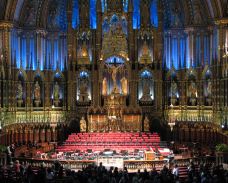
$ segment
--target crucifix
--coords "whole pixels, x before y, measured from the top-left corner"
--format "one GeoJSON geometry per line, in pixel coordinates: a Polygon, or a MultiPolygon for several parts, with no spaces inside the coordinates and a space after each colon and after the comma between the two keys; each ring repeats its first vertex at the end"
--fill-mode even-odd
{"type": "Polygon", "coordinates": [[[112,76],[113,84],[113,91],[116,91],[118,89],[117,85],[116,76],[118,72],[119,69],[122,68],[122,65],[119,65],[118,67],[116,60],[116,58],[114,58],[114,61],[111,67],[110,68],[112,76]]]}

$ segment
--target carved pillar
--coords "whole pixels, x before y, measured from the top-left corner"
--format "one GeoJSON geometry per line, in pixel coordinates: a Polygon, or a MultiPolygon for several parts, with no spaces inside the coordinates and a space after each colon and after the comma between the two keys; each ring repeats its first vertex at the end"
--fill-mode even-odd
{"type": "Polygon", "coordinates": [[[16,130],[15,133],[15,141],[17,144],[19,140],[19,136],[20,134],[18,130],[16,130]]]}
{"type": "Polygon", "coordinates": [[[19,138],[19,142],[23,143],[23,129],[20,129],[19,133],[20,132],[19,138]]]}
{"type": "Polygon", "coordinates": [[[24,140],[27,145],[28,142],[28,130],[26,128],[24,131],[24,140]]]}
{"type": "Polygon", "coordinates": [[[55,142],[57,141],[57,128],[56,127],[52,127],[52,141],[55,142]]]}
{"type": "Polygon", "coordinates": [[[51,88],[51,83],[47,81],[44,83],[44,91],[45,95],[44,96],[45,100],[44,105],[45,103],[45,108],[49,108],[51,105],[50,101],[51,99],[51,92],[50,94],[51,88]]]}
{"type": "Polygon", "coordinates": [[[38,143],[39,141],[39,130],[40,129],[36,128],[34,130],[34,142],[38,143]]]}
{"type": "Polygon", "coordinates": [[[29,140],[32,144],[34,141],[34,129],[30,129],[29,132],[29,140]]]}
{"type": "Polygon", "coordinates": [[[46,140],[47,142],[51,142],[51,131],[49,127],[46,131],[46,140]]]}
{"type": "Polygon", "coordinates": [[[11,140],[12,138],[11,143],[15,143],[15,131],[13,129],[11,132],[11,140]]]}
{"type": "Polygon", "coordinates": [[[40,128],[40,140],[41,142],[45,142],[45,128],[40,128]]]}

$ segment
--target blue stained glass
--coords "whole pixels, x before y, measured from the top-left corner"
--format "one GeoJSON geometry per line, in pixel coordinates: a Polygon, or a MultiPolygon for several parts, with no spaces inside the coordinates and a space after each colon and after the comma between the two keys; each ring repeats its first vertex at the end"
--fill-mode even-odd
{"type": "Polygon", "coordinates": [[[72,26],[75,30],[79,25],[79,9],[78,0],[73,0],[73,5],[72,20],[72,26]]]}
{"type": "Polygon", "coordinates": [[[179,67],[178,62],[178,53],[179,55],[178,49],[178,45],[177,38],[173,38],[172,41],[172,63],[176,70],[177,68],[178,70],[178,65],[179,67]]]}
{"type": "Polygon", "coordinates": [[[124,60],[123,59],[119,57],[114,56],[109,58],[106,60],[107,65],[108,64],[123,64],[124,62],[124,60]]]}
{"type": "Polygon", "coordinates": [[[157,0],[152,0],[150,7],[150,13],[151,25],[155,27],[158,27],[158,20],[157,5],[157,0]]]}
{"type": "Polygon", "coordinates": [[[133,29],[139,29],[140,27],[140,0],[133,0],[133,29]]]}
{"type": "Polygon", "coordinates": [[[101,0],[102,10],[103,13],[107,8],[107,0],[101,0]]]}
{"type": "Polygon", "coordinates": [[[141,78],[147,79],[152,77],[152,75],[150,71],[146,70],[141,73],[141,78]]]}
{"type": "Polygon", "coordinates": [[[81,71],[79,75],[80,75],[80,78],[85,78],[89,77],[89,76],[88,72],[84,71],[81,71]]]}
{"type": "Polygon", "coordinates": [[[127,12],[128,10],[128,0],[123,0],[123,6],[124,12],[127,12]]]}
{"type": "Polygon", "coordinates": [[[67,22],[66,7],[66,0],[62,0],[60,3],[59,8],[59,15],[57,16],[57,20],[60,28],[61,28],[62,31],[66,31],[67,27],[67,22]]]}
{"type": "Polygon", "coordinates": [[[90,28],[92,29],[96,29],[97,28],[96,21],[97,23],[96,10],[96,0],[90,0],[90,28]]]}

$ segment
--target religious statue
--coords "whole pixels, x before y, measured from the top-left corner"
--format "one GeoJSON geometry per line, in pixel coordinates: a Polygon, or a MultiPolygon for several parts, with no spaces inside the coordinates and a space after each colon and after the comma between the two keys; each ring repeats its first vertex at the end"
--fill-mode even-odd
{"type": "Polygon", "coordinates": [[[146,132],[150,130],[149,127],[149,120],[147,116],[146,116],[144,120],[144,132],[146,132]]]}
{"type": "Polygon", "coordinates": [[[84,42],[80,51],[81,53],[80,52],[81,55],[79,56],[83,57],[87,57],[88,55],[87,47],[85,42],[84,42]]]}
{"type": "Polygon", "coordinates": [[[17,98],[18,100],[22,100],[23,96],[23,88],[21,82],[19,82],[17,88],[17,98]]]}
{"type": "Polygon", "coordinates": [[[147,64],[151,63],[152,60],[151,57],[150,53],[149,48],[146,41],[144,41],[142,48],[142,53],[140,59],[140,63],[143,64],[147,64]]]}
{"type": "Polygon", "coordinates": [[[39,81],[36,81],[35,86],[34,92],[34,96],[35,100],[40,100],[40,86],[38,82],[39,81]]]}
{"type": "Polygon", "coordinates": [[[145,40],[142,48],[142,56],[148,56],[149,54],[149,49],[147,44],[145,40]]]}
{"type": "Polygon", "coordinates": [[[127,95],[128,93],[128,82],[126,78],[124,76],[121,80],[121,85],[122,93],[123,95],[127,95]]]}
{"type": "Polygon", "coordinates": [[[116,78],[118,71],[121,66],[121,65],[117,67],[113,65],[112,67],[111,65],[111,71],[113,83],[113,92],[115,93],[119,93],[119,90],[117,84],[116,78]]]}
{"type": "Polygon", "coordinates": [[[207,105],[211,105],[212,103],[212,97],[211,99],[212,93],[212,83],[210,79],[207,81],[206,93],[207,95],[206,94],[207,98],[206,99],[207,105]]]}
{"type": "Polygon", "coordinates": [[[194,98],[198,97],[197,96],[197,92],[196,83],[193,81],[192,80],[189,86],[189,97],[194,98]]]}
{"type": "Polygon", "coordinates": [[[141,101],[148,102],[152,101],[152,100],[150,92],[150,87],[148,83],[149,82],[145,82],[143,88],[143,94],[141,98],[140,99],[141,101]]]}
{"type": "Polygon", "coordinates": [[[84,79],[80,81],[80,85],[79,92],[80,92],[79,97],[79,101],[82,102],[88,102],[89,100],[88,96],[89,98],[88,90],[88,81],[85,79],[84,79]]]}
{"type": "Polygon", "coordinates": [[[107,79],[105,76],[102,82],[102,95],[106,96],[107,94],[107,79]]]}
{"type": "Polygon", "coordinates": [[[211,80],[208,80],[207,87],[207,92],[209,98],[212,94],[212,84],[211,80]]]}
{"type": "Polygon", "coordinates": [[[173,18],[172,25],[176,27],[177,26],[180,24],[180,11],[178,5],[179,4],[174,4],[172,10],[173,18]]]}
{"type": "Polygon", "coordinates": [[[171,84],[171,97],[176,97],[177,95],[178,90],[177,89],[177,83],[174,81],[172,81],[171,84]]]}
{"type": "Polygon", "coordinates": [[[59,86],[57,82],[55,82],[54,89],[54,100],[59,100],[59,86]]]}
{"type": "Polygon", "coordinates": [[[80,121],[80,132],[86,132],[86,121],[83,116],[80,121]]]}

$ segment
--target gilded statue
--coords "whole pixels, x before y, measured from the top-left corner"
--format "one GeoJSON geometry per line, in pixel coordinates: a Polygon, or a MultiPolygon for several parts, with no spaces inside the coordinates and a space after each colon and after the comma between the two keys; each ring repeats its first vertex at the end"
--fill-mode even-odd
{"type": "Polygon", "coordinates": [[[54,89],[54,100],[59,100],[59,86],[57,82],[55,82],[54,89]]]}
{"type": "Polygon", "coordinates": [[[80,94],[87,94],[88,92],[88,88],[87,84],[88,84],[86,80],[84,80],[80,82],[80,94]]]}
{"type": "Polygon", "coordinates": [[[35,100],[40,100],[40,86],[37,80],[35,84],[34,94],[35,100]]]}
{"type": "Polygon", "coordinates": [[[80,81],[80,84],[79,93],[80,91],[79,96],[79,101],[82,102],[88,102],[89,100],[88,85],[89,83],[87,79],[84,79],[80,81]]]}
{"type": "Polygon", "coordinates": [[[174,81],[172,81],[171,84],[171,95],[172,97],[176,97],[178,91],[177,88],[177,83],[174,81]]]}
{"type": "Polygon", "coordinates": [[[80,51],[81,51],[80,56],[83,57],[87,57],[88,55],[87,47],[85,42],[84,42],[80,51]]]}
{"type": "Polygon", "coordinates": [[[108,90],[107,86],[108,88],[107,83],[107,79],[105,76],[102,82],[102,95],[107,95],[107,88],[108,90]]]}
{"type": "Polygon", "coordinates": [[[148,56],[149,54],[149,49],[145,40],[142,48],[142,55],[144,56],[148,56]]]}
{"type": "Polygon", "coordinates": [[[143,88],[143,94],[141,98],[139,99],[142,101],[148,102],[152,101],[151,95],[150,92],[150,86],[148,82],[145,82],[143,88]]]}
{"type": "Polygon", "coordinates": [[[197,96],[197,92],[196,83],[193,81],[192,80],[189,86],[189,97],[194,98],[198,97],[197,96]]]}
{"type": "Polygon", "coordinates": [[[19,82],[17,88],[17,98],[18,100],[22,100],[23,94],[23,88],[21,82],[19,82]]]}
{"type": "Polygon", "coordinates": [[[149,120],[147,116],[146,116],[144,120],[144,131],[149,131],[150,130],[149,127],[149,120]]]}
{"type": "Polygon", "coordinates": [[[124,76],[121,80],[121,85],[122,93],[123,95],[127,95],[128,93],[128,82],[126,78],[124,76]]]}
{"type": "Polygon", "coordinates": [[[80,132],[86,132],[86,121],[83,116],[80,121],[80,132]]]}
{"type": "Polygon", "coordinates": [[[209,98],[212,94],[212,84],[211,80],[208,80],[207,87],[207,92],[209,98]]]}

